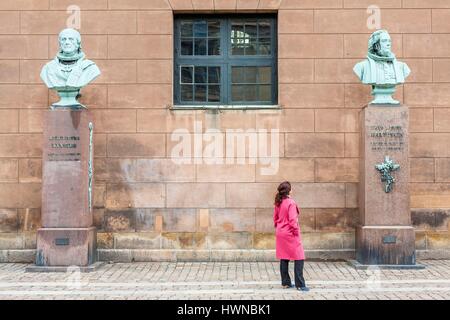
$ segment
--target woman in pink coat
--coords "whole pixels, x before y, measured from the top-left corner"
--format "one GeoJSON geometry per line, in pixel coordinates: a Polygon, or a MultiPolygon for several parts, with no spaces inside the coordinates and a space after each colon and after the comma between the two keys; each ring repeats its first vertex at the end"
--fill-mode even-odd
{"type": "Polygon", "coordinates": [[[274,226],[276,230],[276,255],[280,262],[280,268],[282,284],[283,288],[289,288],[293,287],[289,274],[288,267],[290,260],[294,260],[295,286],[297,290],[306,291],[310,291],[306,284],[303,275],[304,260],[305,258],[298,221],[299,214],[299,210],[294,200],[290,198],[291,186],[289,182],[285,181],[279,185],[277,193],[275,197],[274,218],[274,226]]]}

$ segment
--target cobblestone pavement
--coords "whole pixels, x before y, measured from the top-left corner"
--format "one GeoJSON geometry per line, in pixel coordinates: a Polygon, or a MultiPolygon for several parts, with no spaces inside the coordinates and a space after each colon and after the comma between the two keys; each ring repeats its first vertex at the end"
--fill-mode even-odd
{"type": "Polygon", "coordinates": [[[297,291],[293,289],[281,289],[279,277],[279,264],[275,262],[246,262],[224,263],[219,262],[149,263],[126,263],[106,264],[97,271],[90,273],[25,273],[26,264],[0,264],[0,299],[158,299],[193,299],[197,300],[216,299],[288,299],[353,299],[357,300],[374,299],[450,299],[450,260],[428,260],[419,262],[427,266],[421,270],[356,270],[344,262],[306,262],[304,276],[311,291],[307,293],[297,291]]]}

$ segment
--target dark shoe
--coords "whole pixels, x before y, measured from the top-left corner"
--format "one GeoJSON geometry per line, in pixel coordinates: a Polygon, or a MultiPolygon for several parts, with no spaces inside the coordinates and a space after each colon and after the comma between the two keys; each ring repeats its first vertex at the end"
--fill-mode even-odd
{"type": "Polygon", "coordinates": [[[302,291],[307,292],[311,290],[307,287],[298,287],[296,288],[298,291],[302,291]]]}
{"type": "Polygon", "coordinates": [[[284,285],[282,286],[284,290],[285,289],[292,288],[295,286],[292,284],[288,285],[284,285]]]}

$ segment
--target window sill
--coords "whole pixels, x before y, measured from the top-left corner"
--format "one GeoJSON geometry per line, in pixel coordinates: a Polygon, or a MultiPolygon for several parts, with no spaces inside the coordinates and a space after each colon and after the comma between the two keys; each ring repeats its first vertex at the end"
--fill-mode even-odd
{"type": "Polygon", "coordinates": [[[275,109],[276,110],[281,109],[281,105],[172,105],[169,110],[267,110],[267,109],[271,110],[275,109]]]}

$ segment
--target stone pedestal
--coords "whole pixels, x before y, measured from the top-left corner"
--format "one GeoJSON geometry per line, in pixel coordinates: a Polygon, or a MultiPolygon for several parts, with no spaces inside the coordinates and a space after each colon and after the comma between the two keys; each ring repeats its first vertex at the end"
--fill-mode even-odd
{"type": "Polygon", "coordinates": [[[56,109],[47,111],[44,115],[42,201],[42,225],[37,234],[37,249],[36,266],[45,267],[88,266],[96,261],[96,231],[93,225],[92,200],[93,182],[93,123],[90,112],[86,110],[56,109]]]}
{"type": "Polygon", "coordinates": [[[356,229],[356,258],[358,263],[364,265],[375,265],[412,266],[416,265],[415,250],[415,234],[411,222],[409,186],[409,109],[404,106],[382,105],[368,105],[360,111],[360,167],[359,200],[360,224],[356,229]],[[392,190],[388,190],[387,185],[388,181],[382,181],[382,173],[375,167],[390,160],[399,165],[395,170],[389,171],[391,176],[395,179],[391,185],[392,190]]]}
{"type": "Polygon", "coordinates": [[[38,237],[37,250],[36,265],[41,266],[87,266],[95,263],[94,255],[96,248],[96,227],[89,228],[42,228],[38,230],[38,237]]]}

